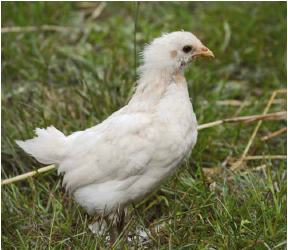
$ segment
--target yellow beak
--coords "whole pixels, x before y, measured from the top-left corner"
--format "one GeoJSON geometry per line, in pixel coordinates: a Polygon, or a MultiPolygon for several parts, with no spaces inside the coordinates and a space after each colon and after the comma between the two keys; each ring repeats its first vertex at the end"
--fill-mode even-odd
{"type": "Polygon", "coordinates": [[[203,46],[201,49],[201,52],[198,53],[193,55],[192,58],[205,57],[209,57],[214,58],[214,55],[212,51],[211,51],[207,48],[203,46]]]}

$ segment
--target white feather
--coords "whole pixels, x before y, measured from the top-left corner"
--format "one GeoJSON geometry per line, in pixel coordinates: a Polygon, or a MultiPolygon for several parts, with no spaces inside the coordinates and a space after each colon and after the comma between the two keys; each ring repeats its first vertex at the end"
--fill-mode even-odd
{"type": "Polygon", "coordinates": [[[97,126],[73,134],[67,137],[53,127],[45,129],[35,129],[38,137],[24,142],[17,140],[17,144],[43,164],[59,163],[58,172],[64,174],[63,183],[68,191],[74,193],[75,200],[90,213],[104,213],[111,216],[119,211],[124,210],[126,206],[132,202],[137,202],[154,190],[174,172],[182,161],[189,155],[196,142],[197,136],[197,121],[189,98],[186,81],[183,75],[183,63],[192,61],[182,50],[183,46],[190,44],[197,50],[203,45],[194,35],[188,32],[181,31],[162,35],[145,48],[143,55],[143,66],[139,67],[140,78],[134,95],[128,105],[113,114],[106,120],[97,126]],[[171,56],[171,51],[177,56],[171,56]]]}
{"type": "Polygon", "coordinates": [[[24,150],[29,154],[36,158],[40,162],[44,164],[60,163],[62,157],[62,153],[67,144],[67,141],[65,135],[54,127],[51,126],[45,129],[36,128],[35,132],[37,137],[29,140],[23,141],[16,140],[16,143],[24,150]]]}

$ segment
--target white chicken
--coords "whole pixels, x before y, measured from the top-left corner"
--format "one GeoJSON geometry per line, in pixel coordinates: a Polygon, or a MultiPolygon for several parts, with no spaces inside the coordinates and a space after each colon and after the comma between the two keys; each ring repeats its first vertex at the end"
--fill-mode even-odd
{"type": "Polygon", "coordinates": [[[129,103],[97,126],[66,136],[52,126],[45,129],[36,128],[37,137],[26,141],[16,141],[19,146],[43,164],[57,164],[59,173],[64,173],[63,183],[68,191],[72,193],[76,201],[90,214],[96,213],[101,214],[114,223],[109,232],[112,244],[124,228],[125,209],[129,204],[138,202],[162,183],[173,174],[179,165],[190,153],[196,143],[197,135],[197,121],[189,97],[186,80],[183,75],[183,71],[187,65],[198,57],[214,57],[213,53],[208,49],[190,32],[179,31],[164,35],[153,40],[150,45],[146,46],[143,53],[143,65],[138,68],[139,78],[135,92],[129,103]]]}

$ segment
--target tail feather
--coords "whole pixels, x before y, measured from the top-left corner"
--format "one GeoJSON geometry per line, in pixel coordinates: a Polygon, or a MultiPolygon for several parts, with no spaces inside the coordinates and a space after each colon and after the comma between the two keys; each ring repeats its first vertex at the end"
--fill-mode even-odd
{"type": "Polygon", "coordinates": [[[37,137],[29,140],[23,141],[16,140],[16,142],[22,149],[35,158],[41,163],[46,164],[55,164],[60,163],[63,156],[63,152],[67,144],[67,137],[61,132],[54,127],[51,126],[46,129],[42,129],[38,128],[35,131],[37,137]]]}

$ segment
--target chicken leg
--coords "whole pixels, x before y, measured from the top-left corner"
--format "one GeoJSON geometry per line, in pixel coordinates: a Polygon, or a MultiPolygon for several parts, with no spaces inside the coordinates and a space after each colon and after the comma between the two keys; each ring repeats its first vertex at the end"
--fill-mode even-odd
{"type": "Polygon", "coordinates": [[[125,212],[122,212],[120,216],[118,217],[120,218],[115,225],[113,222],[108,223],[108,218],[107,221],[107,225],[111,224],[110,225],[108,232],[109,230],[110,242],[110,246],[113,246],[114,242],[115,243],[119,236],[122,232],[124,228],[125,222],[125,212]]]}

